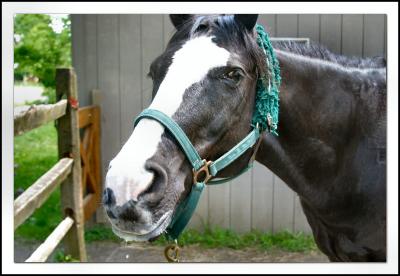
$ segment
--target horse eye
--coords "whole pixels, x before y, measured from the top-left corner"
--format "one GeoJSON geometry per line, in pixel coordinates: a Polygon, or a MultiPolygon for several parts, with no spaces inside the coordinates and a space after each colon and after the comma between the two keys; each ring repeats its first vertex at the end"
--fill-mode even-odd
{"type": "Polygon", "coordinates": [[[236,83],[238,83],[241,79],[243,75],[242,74],[239,69],[235,69],[230,71],[229,72],[224,74],[224,79],[229,79],[227,80],[234,81],[236,83]]]}
{"type": "Polygon", "coordinates": [[[204,31],[208,29],[208,25],[204,23],[203,23],[201,24],[200,24],[196,30],[196,32],[199,32],[204,31]]]}

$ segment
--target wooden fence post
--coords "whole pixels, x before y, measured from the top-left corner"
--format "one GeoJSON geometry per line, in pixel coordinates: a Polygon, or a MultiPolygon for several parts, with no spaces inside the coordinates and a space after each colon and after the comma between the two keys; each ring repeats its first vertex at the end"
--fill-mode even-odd
{"type": "Polygon", "coordinates": [[[103,188],[102,164],[101,157],[101,111],[102,95],[100,89],[93,89],[91,92],[92,101],[92,105],[96,105],[99,106],[99,112],[94,115],[96,116],[95,120],[98,120],[99,124],[95,131],[97,132],[96,139],[97,139],[95,143],[96,147],[94,151],[94,158],[96,163],[100,163],[99,169],[96,173],[97,178],[100,183],[99,202],[100,207],[96,211],[95,222],[103,222],[107,221],[106,219],[104,210],[101,204],[101,196],[103,188]]]}
{"type": "Polygon", "coordinates": [[[82,262],[87,261],[84,236],[84,221],[83,192],[81,178],[80,138],[78,124],[78,105],[77,84],[76,75],[73,69],[67,68],[61,68],[56,70],[56,96],[58,101],[66,96],[68,103],[66,115],[57,120],[58,144],[59,159],[70,156],[74,161],[71,174],[67,178],[61,185],[61,204],[64,217],[69,216],[74,219],[74,224],[65,236],[64,240],[65,254],[70,254],[74,258],[79,258],[82,262]]]}

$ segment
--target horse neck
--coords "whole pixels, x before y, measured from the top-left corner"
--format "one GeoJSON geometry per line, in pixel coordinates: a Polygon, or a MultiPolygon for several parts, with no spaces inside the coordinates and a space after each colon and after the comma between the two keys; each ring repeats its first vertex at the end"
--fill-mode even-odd
{"type": "Polygon", "coordinates": [[[282,83],[280,93],[280,114],[278,131],[279,137],[268,134],[264,137],[256,160],[269,168],[295,191],[305,198],[314,196],[317,188],[323,190],[333,183],[339,172],[347,165],[345,159],[352,149],[357,150],[352,145],[357,144],[363,135],[360,131],[361,118],[359,101],[355,97],[356,93],[361,93],[365,82],[365,72],[359,68],[347,69],[336,64],[305,57],[282,51],[276,50],[277,56],[281,67],[282,83]]]}

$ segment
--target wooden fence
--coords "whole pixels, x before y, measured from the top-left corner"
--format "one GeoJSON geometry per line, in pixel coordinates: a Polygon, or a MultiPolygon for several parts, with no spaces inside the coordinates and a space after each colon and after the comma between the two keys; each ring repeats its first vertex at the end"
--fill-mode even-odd
{"type": "Polygon", "coordinates": [[[100,113],[99,100],[100,94],[98,90],[92,90],[92,101],[94,105],[79,108],[79,117],[78,126],[81,130],[82,137],[80,145],[80,150],[82,170],[82,181],[84,197],[83,201],[84,209],[84,221],[88,220],[96,211],[100,205],[101,183],[101,170],[100,163],[101,165],[100,152],[100,113]]]}
{"type": "MultiPolygon", "coordinates": [[[[86,262],[86,252],[84,240],[84,223],[94,212],[99,205],[101,181],[100,166],[100,108],[96,105],[78,108],[76,75],[73,69],[57,69],[56,76],[56,104],[33,106],[26,111],[14,116],[14,136],[19,135],[52,121],[56,121],[58,137],[58,149],[59,161],[14,201],[14,231],[41,206],[59,185],[61,189],[61,204],[64,218],[49,236],[25,262],[45,262],[63,238],[65,253],[86,262]],[[81,142],[80,135],[80,130],[83,134],[81,142]]],[[[95,104],[99,94],[96,90],[93,94],[95,104]]]]}

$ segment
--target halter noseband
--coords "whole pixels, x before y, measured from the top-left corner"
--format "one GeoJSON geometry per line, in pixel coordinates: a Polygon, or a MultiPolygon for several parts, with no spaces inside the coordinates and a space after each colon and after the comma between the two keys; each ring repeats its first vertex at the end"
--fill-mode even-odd
{"type": "Polygon", "coordinates": [[[267,62],[269,79],[262,75],[257,81],[257,86],[255,107],[252,120],[252,130],[248,135],[230,150],[215,161],[209,161],[202,159],[184,132],[174,120],[159,110],[147,109],[141,112],[134,122],[135,127],[141,119],[146,118],[155,120],[168,129],[178,142],[192,166],[193,170],[193,184],[189,194],[177,207],[170,223],[166,230],[166,238],[176,240],[188,223],[193,214],[205,185],[209,185],[222,184],[235,178],[242,174],[252,167],[254,160],[264,132],[266,130],[276,135],[279,109],[279,95],[280,75],[279,64],[276,58],[268,35],[264,30],[262,26],[257,24],[256,29],[258,35],[257,42],[264,52],[267,62]],[[254,147],[252,155],[246,168],[234,176],[215,180],[211,180],[220,171],[230,164],[252,147],[254,147]]]}
{"type": "Polygon", "coordinates": [[[174,240],[177,239],[191,218],[199,200],[202,192],[206,184],[210,185],[221,184],[231,180],[237,177],[251,168],[259,145],[262,137],[262,132],[258,125],[239,143],[221,157],[214,161],[209,161],[202,159],[184,132],[174,120],[159,110],[151,109],[145,109],[135,120],[135,127],[139,121],[144,118],[153,119],[157,121],[167,128],[171,134],[175,137],[191,164],[193,169],[193,185],[191,191],[184,201],[179,204],[174,214],[171,222],[167,229],[166,233],[167,237],[174,240]],[[234,176],[216,180],[211,180],[211,178],[216,176],[218,172],[225,168],[249,149],[256,145],[247,167],[238,174],[234,176]]]}

